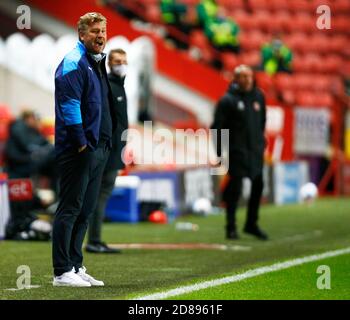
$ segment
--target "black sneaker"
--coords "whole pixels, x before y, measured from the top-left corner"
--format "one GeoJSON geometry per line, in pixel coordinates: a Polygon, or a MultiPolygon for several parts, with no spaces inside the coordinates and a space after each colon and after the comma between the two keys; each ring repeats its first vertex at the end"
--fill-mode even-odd
{"type": "Polygon", "coordinates": [[[113,248],[109,247],[106,243],[102,242],[99,243],[100,247],[102,247],[105,251],[105,253],[120,253],[122,252],[121,249],[113,248]]]}
{"type": "Polygon", "coordinates": [[[231,240],[238,240],[239,238],[239,236],[236,230],[227,230],[226,233],[226,239],[231,240]]]}
{"type": "Polygon", "coordinates": [[[86,245],[86,251],[90,253],[121,253],[121,250],[108,247],[107,244],[106,244],[102,242],[97,242],[99,243],[90,243],[86,245]]]}
{"type": "Polygon", "coordinates": [[[246,226],[244,229],[244,232],[248,234],[250,234],[261,240],[268,240],[268,235],[257,226],[253,226],[253,227],[246,226]]]}

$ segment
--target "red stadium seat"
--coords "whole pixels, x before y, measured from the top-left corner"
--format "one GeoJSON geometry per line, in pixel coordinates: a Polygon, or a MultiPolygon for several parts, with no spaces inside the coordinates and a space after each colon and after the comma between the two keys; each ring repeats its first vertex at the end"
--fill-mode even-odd
{"type": "Polygon", "coordinates": [[[195,47],[201,50],[201,59],[205,62],[210,62],[213,60],[214,56],[214,51],[209,41],[203,32],[199,30],[195,30],[190,33],[189,39],[189,43],[190,47],[195,47]]]}
{"type": "Polygon", "coordinates": [[[304,52],[307,45],[309,41],[309,37],[307,36],[303,33],[297,32],[299,33],[294,33],[289,36],[285,38],[286,44],[291,48],[293,52],[304,52]]]}
{"type": "Polygon", "coordinates": [[[158,5],[159,1],[160,0],[140,0],[138,1],[146,5],[158,5]]]}
{"type": "Polygon", "coordinates": [[[317,101],[316,95],[308,90],[301,90],[296,93],[296,97],[295,102],[297,106],[317,106],[317,104],[316,99],[317,101]]]}
{"type": "Polygon", "coordinates": [[[152,23],[156,23],[158,24],[162,22],[161,15],[161,13],[158,5],[148,5],[146,8],[145,18],[150,22],[152,23]]]}
{"type": "Polygon", "coordinates": [[[309,91],[298,91],[296,95],[296,104],[301,106],[322,107],[332,107],[334,102],[334,100],[331,94],[330,93],[322,92],[316,92],[316,93],[309,91]]]}
{"type": "Polygon", "coordinates": [[[280,91],[290,90],[294,89],[294,85],[293,76],[289,74],[285,73],[277,73],[274,78],[274,84],[277,90],[280,91]]]}
{"type": "Polygon", "coordinates": [[[331,78],[327,76],[323,75],[315,74],[310,74],[310,78],[311,76],[313,80],[312,85],[313,90],[318,91],[327,91],[330,89],[331,85],[331,78]]]}
{"type": "Polygon", "coordinates": [[[320,55],[313,53],[309,53],[304,56],[304,63],[305,71],[308,72],[316,73],[318,72],[322,72],[323,68],[324,60],[320,55]]]}
{"type": "Polygon", "coordinates": [[[241,62],[252,67],[258,67],[261,63],[261,59],[260,52],[257,50],[252,50],[252,51],[245,53],[241,54],[241,62]]]}
{"type": "Polygon", "coordinates": [[[245,8],[244,1],[242,0],[217,0],[217,4],[220,6],[221,6],[230,11],[232,10],[243,9],[245,8]]]}
{"type": "Polygon", "coordinates": [[[303,0],[294,0],[290,1],[287,1],[289,5],[289,9],[297,13],[303,12],[310,13],[314,13],[313,9],[312,8],[312,3],[309,2],[311,1],[303,0]]]}
{"type": "Polygon", "coordinates": [[[350,30],[350,22],[348,17],[344,15],[340,16],[337,16],[332,19],[331,22],[332,29],[339,33],[345,33],[349,34],[350,30]]]}
{"type": "Polygon", "coordinates": [[[308,74],[300,73],[293,76],[294,88],[297,90],[311,90],[313,85],[313,81],[314,79],[308,74]]]}
{"type": "Polygon", "coordinates": [[[269,6],[269,1],[267,0],[249,0],[249,4],[253,11],[266,10],[269,6]]]}
{"type": "Polygon", "coordinates": [[[347,0],[337,0],[332,3],[332,8],[334,12],[338,14],[339,13],[350,13],[350,2],[347,0]]]}
{"type": "Polygon", "coordinates": [[[315,16],[304,12],[300,12],[302,13],[296,13],[291,20],[294,26],[293,29],[294,31],[299,32],[308,33],[314,31],[313,29],[315,24],[315,16]]]}
{"type": "Polygon", "coordinates": [[[200,30],[195,30],[191,32],[189,38],[189,42],[190,46],[199,47],[197,48],[204,49],[210,47],[210,43],[208,39],[204,33],[200,30]]]}
{"type": "Polygon", "coordinates": [[[289,11],[289,6],[288,1],[272,0],[270,0],[269,3],[269,7],[275,11],[279,11],[278,12],[282,10],[285,11],[289,11]]]}
{"type": "Polygon", "coordinates": [[[287,32],[288,33],[292,31],[293,29],[293,27],[291,23],[289,22],[293,20],[292,15],[287,11],[277,11],[279,12],[275,12],[273,20],[274,19],[276,22],[276,24],[279,28],[278,32],[279,31],[287,32]]]}
{"type": "Polygon", "coordinates": [[[230,53],[222,53],[221,56],[221,60],[223,65],[223,69],[227,71],[232,72],[236,66],[238,66],[240,63],[239,59],[236,54],[230,53]]]}
{"type": "Polygon", "coordinates": [[[332,107],[334,103],[334,99],[332,95],[330,93],[324,92],[322,93],[317,93],[316,97],[315,98],[315,102],[317,106],[319,106],[332,107]]]}
{"type": "Polygon", "coordinates": [[[304,61],[303,56],[302,56],[298,54],[294,54],[293,57],[292,64],[292,68],[293,72],[305,72],[304,61]]]}
{"type": "Polygon", "coordinates": [[[327,55],[322,61],[322,65],[321,72],[327,73],[330,74],[335,74],[340,72],[343,64],[343,61],[340,56],[332,54],[331,55],[327,55]]]}
{"type": "MultiPolygon", "coordinates": [[[[329,82],[328,85],[327,90],[324,91],[328,91],[330,88],[330,92],[338,96],[343,96],[345,92],[345,85],[343,80],[341,76],[336,76],[332,77],[328,77],[329,82]]],[[[348,75],[350,75],[350,70],[347,71],[349,71],[348,75]]]]}
{"type": "Polygon", "coordinates": [[[331,51],[336,53],[339,52],[339,53],[346,48],[349,44],[349,38],[343,35],[335,35],[333,36],[328,38],[328,47],[331,51]]]}
{"type": "Polygon", "coordinates": [[[273,78],[264,72],[260,71],[262,72],[256,72],[255,74],[257,85],[265,91],[267,92],[271,90],[272,87],[273,89],[273,78]]]}
{"type": "Polygon", "coordinates": [[[252,23],[253,20],[252,15],[251,15],[244,11],[239,10],[237,11],[230,11],[229,16],[231,16],[236,22],[242,30],[250,30],[254,27],[254,23],[252,23]]]}
{"type": "Polygon", "coordinates": [[[270,21],[272,20],[272,14],[269,12],[265,10],[262,10],[257,12],[252,15],[252,20],[251,22],[254,29],[262,30],[267,31],[269,30],[270,21]]]}
{"type": "Polygon", "coordinates": [[[294,106],[296,101],[295,91],[293,90],[284,90],[282,93],[282,99],[283,103],[290,106],[294,106]]]}
{"type": "Polygon", "coordinates": [[[239,37],[241,46],[244,49],[248,51],[253,50],[259,50],[264,43],[268,41],[267,35],[258,31],[253,31],[251,32],[247,32],[241,33],[239,37]]]}

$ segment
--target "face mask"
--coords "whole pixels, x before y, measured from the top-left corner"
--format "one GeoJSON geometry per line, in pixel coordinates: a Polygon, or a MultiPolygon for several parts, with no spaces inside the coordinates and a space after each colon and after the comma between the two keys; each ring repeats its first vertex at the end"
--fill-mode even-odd
{"type": "Polygon", "coordinates": [[[125,77],[127,72],[127,65],[123,64],[121,65],[114,65],[112,68],[113,73],[121,77],[125,77]]]}
{"type": "Polygon", "coordinates": [[[100,52],[99,54],[91,54],[91,56],[96,62],[100,62],[103,58],[103,56],[100,52]]]}

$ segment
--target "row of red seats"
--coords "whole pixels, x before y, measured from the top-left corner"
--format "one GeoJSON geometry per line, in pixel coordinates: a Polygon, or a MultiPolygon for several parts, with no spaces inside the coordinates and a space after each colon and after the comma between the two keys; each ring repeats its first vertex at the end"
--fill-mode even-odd
{"type": "Polygon", "coordinates": [[[279,73],[274,76],[274,84],[277,90],[281,91],[290,90],[296,91],[301,90],[307,90],[311,91],[320,92],[330,91],[337,95],[341,95],[344,91],[344,85],[340,77],[336,76],[323,75],[308,73],[297,73],[293,74],[279,73]]]}
{"type": "MultiPolygon", "coordinates": [[[[228,10],[246,9],[250,9],[256,12],[262,10],[268,10],[273,12],[280,11],[286,11],[299,13],[300,12],[306,12],[311,14],[315,14],[317,9],[321,5],[328,5],[333,13],[350,13],[350,2],[347,0],[336,0],[332,1],[328,0],[287,0],[289,1],[274,0],[217,0],[218,5],[227,9],[228,10]]],[[[198,4],[201,0],[179,0],[179,2],[183,3],[189,6],[194,6],[198,4]]],[[[138,0],[147,5],[158,5],[159,0],[138,0]]]]}
{"type": "Polygon", "coordinates": [[[332,107],[334,104],[334,98],[332,94],[328,92],[315,92],[307,90],[301,90],[297,91],[291,90],[287,90],[282,92],[282,101],[286,104],[292,106],[297,106],[320,107],[332,107]]]}
{"type": "MultiPolygon", "coordinates": [[[[325,54],[332,53],[343,53],[343,55],[350,56],[350,49],[347,49],[349,41],[349,38],[343,35],[331,36],[327,36],[323,34],[316,34],[308,36],[303,33],[297,32],[289,35],[284,35],[283,38],[284,42],[295,52],[305,53],[308,52],[313,52],[325,54]]],[[[254,50],[260,49],[263,44],[271,40],[271,35],[267,33],[263,33],[258,30],[255,30],[251,32],[242,31],[239,36],[241,47],[247,50],[254,50]]]]}
{"type": "MultiPolygon", "coordinates": [[[[328,46],[329,50],[323,50],[325,51],[323,55],[314,52],[322,51],[317,41],[310,41],[311,44],[305,44],[310,50],[301,50],[304,52],[299,52],[295,46],[291,44],[291,48],[293,51],[293,70],[297,72],[329,73],[331,74],[342,73],[344,64],[349,60],[333,52],[336,52],[342,50],[341,44],[346,46],[346,38],[342,37],[337,42],[337,38],[332,39],[328,46]],[[312,43],[315,47],[310,47],[312,43]]],[[[261,64],[260,51],[261,45],[269,39],[262,37],[260,33],[254,33],[250,34],[249,38],[244,36],[241,39],[242,53],[239,55],[228,53],[221,54],[212,49],[211,45],[202,31],[195,30],[191,33],[189,39],[190,46],[199,48],[202,52],[204,61],[209,62],[216,56],[219,54],[225,70],[231,70],[240,63],[243,63],[254,66],[261,64]]]]}
{"type": "MultiPolygon", "coordinates": [[[[295,12],[307,12],[315,14],[318,7],[322,5],[328,5],[333,13],[339,13],[350,12],[350,4],[348,0],[336,0],[332,1],[328,0],[290,0],[286,1],[272,0],[249,0],[248,2],[251,9],[255,11],[264,10],[276,11],[285,10],[295,12]]],[[[224,2],[228,2],[231,0],[227,0],[224,2]]]]}
{"type": "MultiPolygon", "coordinates": [[[[299,73],[310,73],[327,74],[334,75],[345,74],[349,71],[349,67],[344,68],[344,66],[348,64],[348,62],[337,55],[328,55],[323,57],[319,55],[315,54],[307,54],[302,56],[300,55],[294,55],[292,63],[292,71],[299,73]]],[[[255,67],[261,65],[261,59],[260,52],[255,50],[244,53],[239,54],[241,55],[236,55],[232,53],[221,53],[221,59],[224,69],[229,71],[235,69],[233,68],[242,63],[255,67]]]]}
{"type": "Polygon", "coordinates": [[[339,14],[331,18],[331,29],[327,30],[323,29],[319,30],[317,26],[318,17],[315,13],[311,14],[303,12],[299,12],[292,14],[287,11],[279,11],[275,13],[272,13],[266,10],[262,10],[252,13],[242,10],[233,9],[227,13],[230,16],[238,23],[243,30],[261,30],[267,32],[276,32],[276,31],[289,33],[298,31],[310,34],[317,32],[326,32],[331,34],[338,33],[349,33],[350,25],[349,19],[347,14],[339,14]]]}
{"type": "Polygon", "coordinates": [[[257,72],[256,77],[258,85],[265,91],[274,88],[278,94],[280,100],[289,105],[294,106],[312,106],[319,107],[324,106],[331,107],[334,103],[334,95],[339,96],[344,93],[344,84],[339,76],[331,76],[314,74],[296,73],[291,74],[279,73],[273,76],[270,76],[263,72],[257,72]]]}

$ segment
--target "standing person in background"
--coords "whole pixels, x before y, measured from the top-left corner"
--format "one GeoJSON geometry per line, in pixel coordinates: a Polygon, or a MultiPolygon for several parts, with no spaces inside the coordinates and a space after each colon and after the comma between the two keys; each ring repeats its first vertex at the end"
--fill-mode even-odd
{"type": "MultiPolygon", "coordinates": [[[[265,142],[265,138],[264,134],[266,118],[266,110],[264,94],[254,84],[253,71],[249,66],[241,65],[234,70],[234,80],[227,92],[219,101],[215,111],[214,120],[211,128],[219,130],[224,129],[229,129],[229,148],[228,152],[229,156],[229,181],[223,193],[223,199],[226,204],[226,237],[233,240],[239,238],[236,227],[236,212],[242,188],[242,181],[244,177],[250,178],[252,182],[251,194],[248,205],[247,220],[244,228],[244,232],[255,236],[259,239],[264,240],[268,238],[265,232],[260,229],[258,225],[258,214],[263,187],[263,165],[265,142]]],[[[221,147],[219,142],[217,145],[217,153],[220,158],[221,155],[221,147]]]]}
{"type": "Polygon", "coordinates": [[[102,223],[104,218],[106,205],[115,185],[115,181],[119,171],[125,167],[122,157],[122,151],[126,145],[126,141],[122,141],[122,132],[128,129],[127,100],[124,85],[125,78],[127,71],[127,53],[122,49],[115,49],[110,51],[108,58],[108,63],[111,70],[108,76],[114,98],[117,102],[116,108],[118,121],[117,122],[117,128],[112,137],[112,149],[105,168],[104,169],[98,200],[97,206],[90,219],[88,235],[88,243],[86,247],[86,251],[92,253],[120,253],[120,250],[111,248],[101,240],[101,235],[102,223]]]}
{"type": "Polygon", "coordinates": [[[59,202],[53,226],[52,245],[54,275],[53,286],[89,287],[94,286],[104,286],[104,282],[95,279],[87,273],[83,263],[82,245],[87,230],[89,218],[94,211],[96,207],[103,171],[109,155],[112,144],[112,134],[116,127],[117,117],[115,113],[115,105],[107,75],[105,64],[106,56],[103,52],[107,39],[107,22],[105,17],[99,13],[94,12],[83,15],[78,22],[78,31],[79,39],[76,47],[65,56],[55,72],[55,146],[60,177],[59,194],[59,202]]]}
{"type": "Polygon", "coordinates": [[[271,42],[263,45],[261,49],[262,65],[263,70],[270,75],[272,75],[278,72],[284,72],[291,73],[292,71],[291,65],[293,56],[291,51],[282,41],[280,36],[276,35],[271,42]]]}

